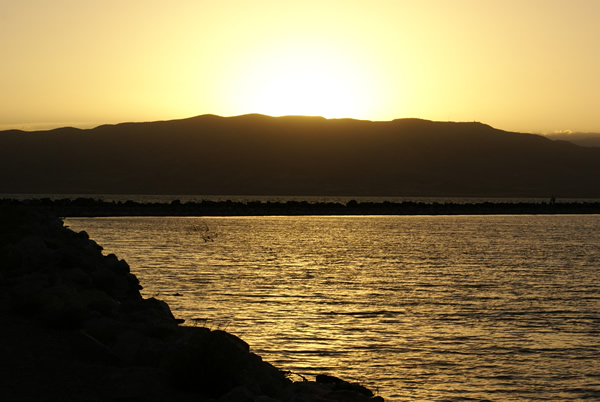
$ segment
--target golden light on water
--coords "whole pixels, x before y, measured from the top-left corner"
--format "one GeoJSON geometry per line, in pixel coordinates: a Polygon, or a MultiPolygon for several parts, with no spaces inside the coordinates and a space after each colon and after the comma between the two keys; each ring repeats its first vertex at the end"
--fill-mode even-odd
{"type": "Polygon", "coordinates": [[[390,400],[442,400],[459,396],[475,400],[544,399],[549,400],[580,399],[597,394],[598,347],[596,341],[598,300],[596,240],[600,218],[587,215],[467,215],[463,216],[428,216],[170,217],[69,218],[66,223],[76,231],[85,230],[104,247],[104,253],[114,252],[129,262],[132,270],[141,280],[145,297],[155,296],[167,302],[177,317],[189,323],[227,331],[243,338],[256,353],[279,368],[309,377],[324,372],[360,382],[390,400]],[[202,227],[217,235],[213,241],[205,241],[205,234],[202,227]]]}

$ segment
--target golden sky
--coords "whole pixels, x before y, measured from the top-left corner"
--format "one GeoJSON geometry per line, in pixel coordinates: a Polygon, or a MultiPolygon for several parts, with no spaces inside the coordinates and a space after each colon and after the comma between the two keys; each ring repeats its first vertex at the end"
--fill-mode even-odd
{"type": "Polygon", "coordinates": [[[0,6],[0,128],[48,128],[69,125],[84,128],[106,123],[175,119],[210,113],[225,116],[255,113],[274,115],[299,114],[378,120],[412,117],[445,121],[480,121],[504,130],[539,133],[566,130],[600,133],[600,0],[301,0],[161,0],[6,0],[0,6]]]}

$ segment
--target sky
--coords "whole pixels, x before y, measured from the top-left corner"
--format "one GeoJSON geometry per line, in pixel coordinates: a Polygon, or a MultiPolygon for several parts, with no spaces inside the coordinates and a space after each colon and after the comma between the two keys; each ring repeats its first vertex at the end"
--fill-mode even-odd
{"type": "Polygon", "coordinates": [[[562,131],[600,132],[600,0],[301,0],[209,0],[5,0],[0,5],[0,129],[16,128],[30,130],[69,126],[87,128],[109,123],[179,119],[204,114],[231,116],[252,113],[275,115],[318,115],[326,117],[383,120],[412,117],[441,121],[479,121],[507,131],[546,133],[562,131]]]}

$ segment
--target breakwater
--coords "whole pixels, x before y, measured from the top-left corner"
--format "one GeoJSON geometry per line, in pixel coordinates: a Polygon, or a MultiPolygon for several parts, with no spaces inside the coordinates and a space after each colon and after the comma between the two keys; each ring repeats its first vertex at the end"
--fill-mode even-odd
{"type": "Polygon", "coordinates": [[[176,200],[169,202],[107,201],[100,199],[82,197],[74,199],[53,199],[47,198],[22,200],[12,199],[1,199],[0,205],[20,205],[41,209],[59,216],[81,217],[90,216],[231,216],[308,215],[474,215],[499,214],[600,214],[600,202],[477,202],[473,203],[435,202],[431,203],[407,201],[401,202],[359,202],[352,200],[346,203],[330,202],[288,201],[287,202],[261,201],[238,202],[234,201],[217,201],[183,202],[176,200]]]}

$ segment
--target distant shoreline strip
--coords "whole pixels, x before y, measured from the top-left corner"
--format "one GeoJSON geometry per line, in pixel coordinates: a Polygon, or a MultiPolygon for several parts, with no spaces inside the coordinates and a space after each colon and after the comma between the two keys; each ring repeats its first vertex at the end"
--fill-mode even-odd
{"type": "Polygon", "coordinates": [[[430,203],[406,201],[400,202],[358,202],[353,200],[346,203],[326,202],[311,203],[307,201],[267,202],[260,201],[250,202],[219,201],[183,202],[177,200],[167,203],[145,203],[133,201],[107,201],[90,198],[64,199],[52,200],[48,198],[23,200],[9,199],[0,199],[0,205],[15,205],[43,209],[62,217],[100,217],[123,216],[282,216],[325,215],[491,215],[502,214],[506,215],[519,214],[600,214],[600,202],[543,202],[535,203],[527,202],[505,203],[486,202],[470,203],[430,203]]]}

